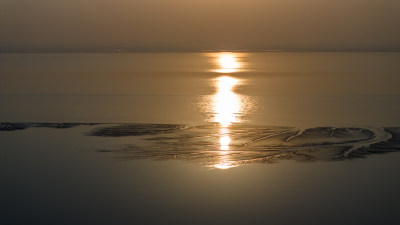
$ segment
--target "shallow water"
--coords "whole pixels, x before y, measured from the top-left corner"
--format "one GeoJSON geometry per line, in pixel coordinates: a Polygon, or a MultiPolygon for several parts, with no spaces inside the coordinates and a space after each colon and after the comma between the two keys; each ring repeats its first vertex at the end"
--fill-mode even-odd
{"type": "Polygon", "coordinates": [[[0,141],[1,145],[0,158],[1,198],[1,218],[7,224],[89,224],[175,223],[264,224],[339,224],[399,224],[397,212],[400,201],[398,175],[400,155],[398,133],[400,109],[400,53],[282,53],[177,53],[87,54],[0,54],[0,141]]]}

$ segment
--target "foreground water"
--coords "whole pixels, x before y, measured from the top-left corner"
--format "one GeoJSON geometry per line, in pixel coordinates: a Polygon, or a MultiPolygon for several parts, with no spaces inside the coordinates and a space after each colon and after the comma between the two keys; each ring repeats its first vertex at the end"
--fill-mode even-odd
{"type": "Polygon", "coordinates": [[[378,224],[398,224],[397,210],[399,206],[399,151],[398,135],[400,104],[399,53],[142,53],[131,54],[0,54],[0,93],[1,191],[1,217],[6,224],[67,224],[198,223],[241,224],[245,223],[300,224],[378,224]]]}

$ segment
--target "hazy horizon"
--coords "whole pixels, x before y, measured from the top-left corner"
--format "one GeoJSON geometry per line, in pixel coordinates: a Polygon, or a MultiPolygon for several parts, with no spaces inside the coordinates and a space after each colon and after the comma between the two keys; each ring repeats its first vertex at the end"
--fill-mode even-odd
{"type": "Polygon", "coordinates": [[[374,1],[376,0],[332,1],[306,0],[302,2],[291,0],[282,1],[274,0],[267,1],[257,0],[245,1],[241,0],[231,1],[223,0],[215,2],[209,0],[203,1],[164,0],[138,1],[117,0],[113,1],[100,0],[72,1],[60,0],[56,1],[42,0],[33,1],[22,0],[18,1],[0,0],[0,52],[60,52],[83,51],[117,51],[118,49],[130,51],[194,51],[209,50],[213,51],[234,50],[252,51],[269,50],[308,51],[389,51],[400,50],[400,29],[398,25],[400,18],[400,2],[393,0],[374,1]]]}
{"type": "Polygon", "coordinates": [[[355,52],[353,53],[362,52],[400,52],[400,48],[388,49],[384,48],[378,49],[374,48],[360,49],[161,49],[163,48],[155,49],[149,49],[109,48],[11,48],[5,49],[0,49],[0,54],[18,54],[22,54],[26,53],[29,54],[64,53],[187,53],[194,52],[192,53],[211,52],[294,52],[311,52],[309,53],[316,52],[314,53],[323,52],[333,52],[331,53],[339,52],[337,53],[344,52],[342,53],[349,52],[347,53],[355,52]]]}

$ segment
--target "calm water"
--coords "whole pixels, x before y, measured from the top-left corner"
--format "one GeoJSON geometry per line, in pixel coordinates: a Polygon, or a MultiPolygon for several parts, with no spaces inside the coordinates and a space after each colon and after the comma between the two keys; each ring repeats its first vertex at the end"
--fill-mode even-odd
{"type": "Polygon", "coordinates": [[[0,113],[3,122],[111,122],[200,124],[206,122],[215,122],[213,117],[221,113],[216,105],[225,108],[223,99],[230,99],[226,104],[233,107],[222,113],[236,115],[232,122],[267,125],[290,126],[340,126],[359,125],[398,126],[400,109],[399,99],[400,93],[398,86],[400,79],[400,53],[139,53],[129,54],[0,54],[0,101],[3,106],[0,113]]]}
{"type": "MultiPolygon", "coordinates": [[[[364,159],[336,160],[329,158],[333,148],[341,153],[342,143],[355,143],[363,147],[388,139],[382,127],[400,127],[400,53],[276,53],[147,53],[117,54],[0,54],[0,122],[30,123],[33,128],[0,132],[1,219],[7,224],[130,224],[134,223],[251,224],[398,224],[400,220],[397,215],[400,200],[399,187],[400,153],[373,154],[364,159]],[[305,155],[304,146],[311,146],[317,153],[307,153],[313,160],[283,160],[265,164],[256,163],[260,146],[280,146],[281,140],[268,138],[284,134],[286,140],[301,140],[290,146],[297,155],[305,155]],[[44,122],[53,123],[131,123],[144,125],[129,128],[135,135],[103,135],[100,130],[108,124],[83,125],[66,129],[57,129],[31,124],[44,122]],[[355,127],[357,130],[333,130],[339,134],[329,146],[325,147],[325,133],[331,130],[316,130],[317,136],[308,135],[306,128],[317,127],[355,127]],[[178,134],[154,131],[154,124],[171,124],[183,130],[178,134]],[[99,129],[98,135],[87,136],[94,129],[99,129]],[[252,151],[242,151],[243,144],[252,151]],[[330,154],[323,153],[327,148],[330,154]]],[[[278,150],[285,155],[287,146],[278,150]]],[[[269,162],[264,154],[261,161],[269,162]]]]}

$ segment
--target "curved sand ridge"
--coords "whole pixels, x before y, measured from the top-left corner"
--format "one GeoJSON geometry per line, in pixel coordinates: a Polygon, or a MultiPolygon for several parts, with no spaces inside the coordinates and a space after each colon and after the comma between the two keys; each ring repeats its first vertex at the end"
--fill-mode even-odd
{"type": "Polygon", "coordinates": [[[231,167],[243,164],[258,162],[274,162],[280,159],[293,159],[303,161],[329,161],[365,157],[372,154],[400,151],[400,128],[396,127],[385,128],[373,127],[343,127],[339,128],[331,127],[319,127],[300,130],[288,127],[264,126],[234,125],[230,126],[223,135],[229,137],[229,146],[222,149],[220,140],[222,135],[220,131],[221,127],[216,124],[197,126],[190,126],[175,124],[112,124],[90,123],[0,123],[0,131],[12,131],[38,127],[59,128],[72,128],[78,126],[94,126],[86,136],[110,137],[115,138],[132,136],[132,139],[125,139],[126,143],[113,149],[99,149],[98,152],[114,152],[119,159],[151,159],[155,160],[176,159],[197,163],[208,166],[218,165],[222,161],[231,167]]]}

